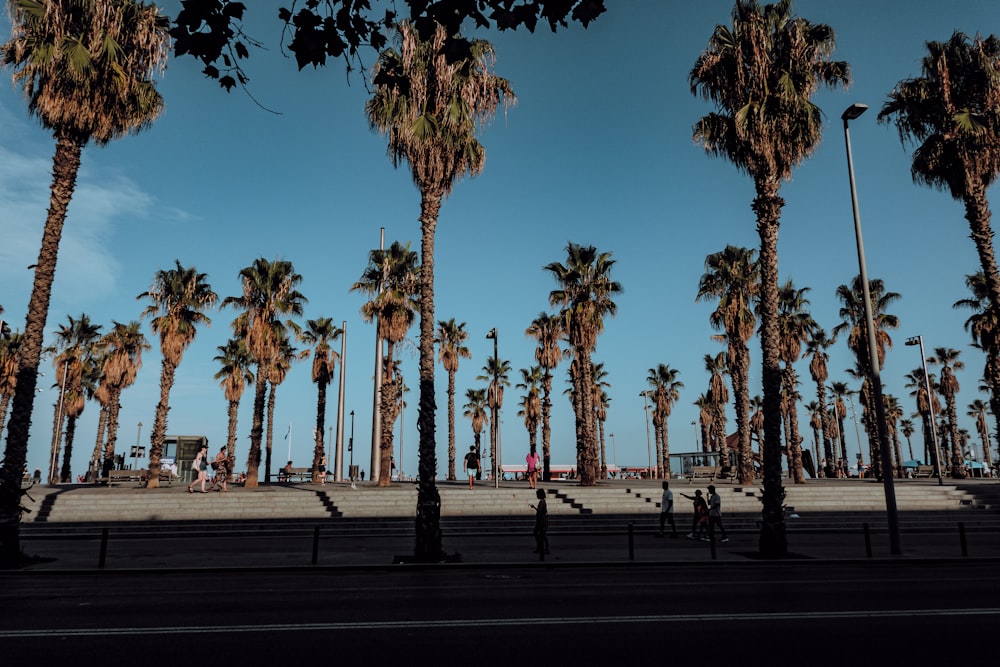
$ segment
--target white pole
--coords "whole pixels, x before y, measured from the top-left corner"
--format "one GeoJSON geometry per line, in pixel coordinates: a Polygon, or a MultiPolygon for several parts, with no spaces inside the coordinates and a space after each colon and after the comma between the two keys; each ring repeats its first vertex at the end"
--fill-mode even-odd
{"type": "Polygon", "coordinates": [[[288,455],[285,461],[291,461],[292,459],[291,455],[292,433],[292,423],[290,420],[289,427],[287,434],[288,448],[288,455]]]}
{"type": "Polygon", "coordinates": [[[339,390],[337,418],[337,427],[335,447],[333,460],[334,466],[334,481],[343,481],[343,450],[344,440],[345,372],[346,348],[346,321],[343,320],[341,330],[341,344],[339,390]]]}

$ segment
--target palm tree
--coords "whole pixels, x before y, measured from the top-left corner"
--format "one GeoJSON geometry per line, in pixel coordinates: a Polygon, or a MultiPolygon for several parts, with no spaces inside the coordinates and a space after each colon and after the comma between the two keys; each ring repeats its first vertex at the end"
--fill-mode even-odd
{"type": "Polygon", "coordinates": [[[936,460],[940,463],[939,452],[934,445],[934,434],[932,430],[935,426],[933,416],[940,412],[940,403],[936,395],[937,387],[936,379],[932,373],[927,378],[931,387],[932,395],[928,397],[924,371],[923,367],[919,367],[904,376],[907,381],[906,387],[912,389],[910,395],[916,398],[917,412],[921,417],[924,442],[924,457],[936,460]]]}
{"type": "Polygon", "coordinates": [[[499,360],[495,357],[488,357],[486,365],[482,367],[483,373],[475,379],[482,381],[489,381],[486,397],[486,403],[490,410],[491,432],[491,445],[490,452],[492,465],[497,475],[501,474],[501,461],[499,460],[500,414],[503,404],[505,387],[509,387],[510,383],[508,377],[512,367],[508,360],[499,360]]]}
{"type": "Polygon", "coordinates": [[[934,351],[934,356],[926,358],[928,363],[941,366],[940,391],[945,400],[947,417],[952,446],[951,455],[951,476],[955,479],[963,479],[967,476],[964,464],[964,454],[959,441],[956,401],[957,394],[960,388],[953,371],[964,368],[964,363],[959,359],[960,351],[951,348],[937,347],[934,351]]]}
{"type": "Polygon", "coordinates": [[[761,450],[763,439],[763,398],[759,395],[754,395],[750,400],[750,405],[752,412],[750,418],[750,424],[751,430],[758,443],[758,459],[761,450]]]}
{"type": "Polygon", "coordinates": [[[914,461],[914,453],[913,453],[911,437],[915,431],[914,425],[912,419],[912,417],[916,415],[911,415],[911,418],[903,418],[899,420],[900,432],[907,440],[909,459],[914,461]]]}
{"type": "Polygon", "coordinates": [[[970,332],[975,346],[983,350],[986,360],[982,378],[989,393],[989,402],[1000,432],[1000,319],[997,315],[998,311],[990,305],[987,281],[983,270],[966,276],[966,284],[973,295],[969,298],[960,300],[954,304],[954,308],[969,308],[975,312],[965,321],[965,329],[970,332]]]}
{"type": "Polygon", "coordinates": [[[679,371],[666,364],[658,364],[656,368],[649,369],[647,381],[651,388],[654,410],[654,424],[659,423],[657,435],[658,470],[666,480],[670,478],[669,456],[668,419],[684,385],[678,378],[679,371]]]}
{"type": "Polygon", "coordinates": [[[694,138],[712,155],[724,157],[753,178],[756,194],[753,204],[760,241],[762,375],[765,407],[764,482],[760,551],[765,556],[782,557],[788,552],[782,506],[784,495],[781,479],[781,372],[779,364],[777,237],[783,199],[778,195],[781,183],[791,178],[792,170],[816,149],[822,134],[822,115],[811,99],[821,85],[831,87],[846,86],[849,81],[848,64],[829,60],[835,45],[833,29],[792,15],[790,0],[783,0],[762,8],[757,0],[737,0],[732,15],[732,26],[717,25],[705,52],[698,58],[689,76],[691,92],[714,102],[717,111],[702,118],[694,127],[694,138]]]}
{"type": "Polygon", "coordinates": [[[160,464],[169,408],[169,395],[174,382],[175,373],[185,351],[193,343],[198,325],[210,326],[211,320],[204,312],[213,307],[218,298],[207,281],[207,274],[200,273],[193,267],[184,267],[175,259],[175,268],[157,271],[149,290],[138,295],[136,299],[147,299],[151,302],[142,312],[142,317],[152,317],[151,324],[152,331],[159,335],[161,355],[160,398],[157,406],[152,430],[147,488],[157,488],[159,483],[160,464]]]}
{"type": "Polygon", "coordinates": [[[0,335],[0,433],[4,429],[8,406],[15,393],[17,381],[17,372],[23,336],[19,332],[11,335],[0,335]]]}
{"type": "Polygon", "coordinates": [[[242,339],[234,338],[227,341],[225,345],[216,347],[220,353],[212,359],[220,364],[220,368],[214,375],[214,379],[219,380],[227,403],[228,428],[227,433],[227,457],[229,464],[229,471],[233,470],[237,432],[238,408],[245,389],[255,381],[251,369],[253,358],[242,339]]]}
{"type": "MultiPolygon", "coordinates": [[[[848,331],[847,345],[855,355],[857,366],[863,377],[862,389],[859,400],[864,408],[864,422],[869,435],[870,457],[875,476],[881,478],[881,470],[878,440],[878,427],[870,380],[872,374],[865,311],[865,300],[860,276],[855,276],[850,285],[841,284],[836,290],[836,294],[842,305],[838,313],[843,321],[833,329],[834,336],[848,331]]],[[[883,367],[887,348],[892,348],[892,340],[887,331],[899,327],[898,317],[887,312],[888,307],[901,297],[898,293],[886,291],[884,283],[881,279],[869,279],[869,289],[872,317],[875,333],[875,344],[879,369],[883,367]]]]}
{"type": "Polygon", "coordinates": [[[885,411],[889,435],[892,441],[896,476],[900,478],[904,478],[903,462],[901,448],[898,436],[899,432],[899,426],[898,424],[904,413],[903,408],[895,396],[888,394],[884,394],[883,399],[885,403],[885,411]]]}
{"type": "MultiPolygon", "coordinates": [[[[150,76],[164,68],[168,53],[168,18],[160,15],[158,7],[125,0],[107,0],[99,3],[88,0],[14,0],[10,3],[12,38],[0,47],[0,62],[14,69],[14,80],[22,85],[28,99],[28,109],[56,139],[50,202],[29,301],[2,471],[3,481],[15,489],[25,463],[34,398],[59,244],[70,200],[74,191],[83,147],[91,140],[99,146],[149,126],[164,106],[150,76]]],[[[0,501],[0,560],[14,563],[19,556],[19,498],[7,493],[0,501]]]]}
{"type": "Polygon", "coordinates": [[[537,452],[537,438],[538,428],[541,417],[541,400],[539,394],[540,385],[543,379],[543,373],[540,366],[533,366],[527,369],[520,369],[522,381],[516,384],[516,388],[523,389],[527,392],[521,400],[518,416],[522,417],[529,436],[529,452],[537,452]]]}
{"type": "Polygon", "coordinates": [[[386,353],[383,360],[380,409],[382,417],[381,440],[379,444],[379,474],[377,482],[379,486],[389,486],[391,482],[391,467],[393,447],[392,426],[399,411],[399,401],[401,393],[401,379],[393,372],[395,368],[393,361],[395,346],[405,339],[407,332],[414,322],[419,305],[419,277],[423,270],[418,264],[417,252],[410,250],[409,244],[404,245],[395,240],[387,250],[377,249],[369,252],[369,262],[360,279],[350,288],[368,295],[372,298],[362,306],[361,313],[366,322],[377,322],[377,337],[386,343],[386,353]]]}
{"type": "Polygon", "coordinates": [[[699,408],[699,425],[701,445],[702,452],[708,452],[712,450],[711,441],[713,429],[714,406],[712,401],[707,392],[699,395],[693,404],[699,408]]]}
{"type": "Polygon", "coordinates": [[[721,352],[714,356],[708,354],[704,355],[705,370],[710,374],[710,380],[706,395],[709,399],[711,414],[711,427],[709,435],[709,451],[720,451],[722,460],[728,464],[729,459],[726,432],[726,420],[725,409],[729,399],[729,394],[725,383],[724,376],[728,371],[725,352],[721,352]]]}
{"type": "Polygon", "coordinates": [[[438,321],[438,329],[435,341],[439,346],[438,358],[448,375],[448,468],[447,479],[451,481],[456,480],[455,459],[456,455],[455,446],[455,378],[459,365],[459,358],[471,358],[471,353],[464,343],[468,337],[468,333],[465,329],[466,322],[458,324],[454,318],[447,321],[442,320],[438,321]]]}
{"type": "Polygon", "coordinates": [[[826,461],[825,476],[831,478],[836,476],[836,455],[826,398],[826,382],[829,376],[827,366],[830,357],[826,351],[836,342],[836,336],[827,336],[826,332],[817,325],[810,331],[808,340],[806,340],[806,355],[811,357],[809,368],[811,377],[817,385],[817,399],[821,428],[824,456],[826,461]]]}
{"type": "MultiPolygon", "coordinates": [[[[816,458],[815,464],[818,470],[820,461],[819,452],[819,443],[822,436],[823,411],[817,401],[811,401],[804,405],[810,417],[809,425],[813,430],[814,439],[813,444],[814,457],[816,458]]],[[[825,465],[823,471],[824,476],[828,476],[826,472],[827,467],[825,465]]]]}
{"type": "MultiPolygon", "coordinates": [[[[278,386],[284,382],[293,362],[299,358],[299,351],[293,347],[286,330],[279,340],[276,354],[271,359],[271,364],[267,370],[267,377],[269,385],[269,392],[267,406],[265,461],[265,483],[270,483],[272,465],[273,439],[273,422],[276,400],[276,391],[278,386]]],[[[290,429],[286,434],[285,438],[290,437],[290,429]]],[[[292,328],[298,332],[298,328],[293,324],[292,328]]],[[[314,466],[313,475],[318,474],[314,466]]]]}
{"type": "MultiPolygon", "coordinates": [[[[878,115],[879,121],[895,123],[902,143],[920,144],[913,153],[911,174],[915,182],[949,192],[953,198],[962,201],[982,269],[984,294],[994,313],[1000,312],[1000,279],[993,244],[993,233],[987,190],[1000,172],[1000,40],[993,36],[971,38],[956,31],[947,42],[926,42],[928,54],[922,59],[922,76],[898,82],[878,115]]],[[[991,382],[994,393],[1000,385],[1000,369],[994,369],[991,382]]]]}
{"type": "Polygon", "coordinates": [[[535,360],[543,371],[541,410],[543,481],[549,481],[551,477],[550,467],[551,413],[552,372],[557,366],[563,354],[559,344],[564,335],[562,320],[559,316],[541,312],[524,332],[536,341],[535,360]]]}
{"type": "Polygon", "coordinates": [[[60,325],[56,332],[56,344],[51,351],[56,354],[53,362],[56,369],[56,382],[54,386],[59,387],[59,397],[54,407],[53,436],[50,458],[49,483],[55,484],[61,481],[71,481],[70,465],[76,420],[85,408],[84,387],[84,378],[88,369],[93,363],[94,346],[100,335],[101,325],[92,324],[86,314],[81,314],[79,318],[68,317],[68,325],[60,325]],[[62,431],[66,423],[66,449],[62,470],[59,465],[62,431]]]}
{"type": "Polygon", "coordinates": [[[317,411],[315,429],[315,443],[312,470],[312,483],[320,482],[320,466],[325,453],[324,438],[327,387],[333,379],[336,361],[339,355],[331,347],[330,343],[340,337],[343,331],[333,323],[332,318],[321,318],[314,320],[307,320],[305,329],[299,335],[301,341],[312,347],[312,380],[317,386],[317,411]]]}
{"type": "MultiPolygon", "coordinates": [[[[783,384],[793,396],[797,396],[798,380],[794,365],[801,356],[803,343],[810,340],[812,331],[818,326],[806,308],[810,301],[804,297],[810,288],[797,289],[790,278],[779,288],[779,357],[784,364],[783,377],[783,384]]],[[[804,483],[802,468],[801,436],[799,435],[797,413],[797,400],[792,400],[786,407],[789,424],[788,436],[790,467],[794,483],[804,483]]]]}
{"type": "Polygon", "coordinates": [[[847,454],[846,435],[844,424],[847,414],[847,407],[844,399],[849,397],[854,393],[849,387],[847,383],[835,381],[829,385],[833,400],[833,410],[835,413],[837,421],[837,428],[840,438],[840,450],[839,459],[845,466],[848,460],[847,454]]]}
{"type": "Polygon", "coordinates": [[[983,463],[988,468],[992,467],[991,443],[989,431],[989,427],[986,415],[989,409],[988,405],[980,399],[976,399],[967,406],[967,415],[975,419],[976,428],[981,440],[983,455],[983,463]]]}
{"type": "Polygon", "coordinates": [[[487,405],[487,389],[466,389],[466,395],[467,402],[463,407],[463,416],[470,419],[474,437],[474,442],[477,454],[481,459],[481,435],[484,425],[488,422],[489,417],[486,411],[487,405]]]}
{"type": "MultiPolygon", "coordinates": [[[[753,468],[749,422],[749,376],[750,356],[747,344],[754,333],[756,322],[753,305],[758,296],[760,285],[759,270],[753,250],[727,245],[725,250],[708,255],[705,261],[705,272],[700,278],[696,301],[711,297],[718,299],[718,305],[709,318],[711,326],[718,331],[724,331],[725,335],[715,337],[718,341],[727,343],[727,364],[733,388],[739,441],[738,452],[738,473],[740,482],[745,484],[753,481],[753,468]]],[[[730,465],[727,456],[723,465],[730,465]]]]}
{"type": "Polygon", "coordinates": [[[558,282],[559,288],[549,293],[550,306],[562,308],[561,316],[568,341],[573,350],[573,363],[577,371],[573,375],[576,415],[577,466],[582,486],[594,486],[598,473],[598,458],[593,405],[593,383],[591,355],[604,326],[604,316],[616,314],[617,307],[612,298],[622,291],[621,284],[611,279],[611,270],[615,263],[610,252],[600,252],[593,246],[582,246],[569,241],[566,249],[567,263],[552,262],[544,267],[558,282]]]}
{"type": "Polygon", "coordinates": [[[591,375],[592,381],[594,420],[597,430],[597,437],[599,445],[598,470],[601,479],[607,479],[606,443],[604,426],[607,416],[607,411],[610,401],[605,390],[611,386],[605,379],[609,374],[604,369],[604,363],[599,363],[592,363],[591,375]]]}
{"type": "Polygon", "coordinates": [[[434,374],[434,235],[442,202],[462,176],[482,173],[486,152],[476,137],[479,128],[493,117],[500,102],[510,103],[516,99],[508,82],[492,73],[494,47],[484,40],[466,40],[431,22],[419,24],[405,21],[396,25],[400,49],[387,48],[380,53],[373,74],[374,94],[365,107],[370,126],[388,137],[388,149],[395,166],[407,161],[421,197],[421,247],[419,377],[420,390],[418,414],[419,448],[418,498],[415,555],[418,559],[436,559],[441,555],[440,500],[434,481],[436,476],[434,374]]]}
{"type": "Polygon", "coordinates": [[[250,449],[248,455],[245,488],[258,488],[265,404],[270,370],[280,350],[280,342],[286,335],[286,327],[293,325],[289,317],[301,315],[306,298],[297,290],[303,276],[295,272],[292,262],[285,260],[271,261],[258,257],[251,265],[241,269],[239,274],[243,290],[241,295],[226,297],[222,303],[222,307],[232,307],[241,311],[232,324],[235,337],[243,340],[256,365],[254,406],[250,449]]]}
{"type": "Polygon", "coordinates": [[[133,321],[126,324],[114,322],[111,331],[104,335],[98,344],[104,351],[102,370],[101,386],[105,388],[107,411],[106,421],[107,437],[104,453],[107,468],[113,463],[119,423],[120,401],[123,390],[135,384],[138,372],[142,366],[142,353],[152,348],[140,328],[140,322],[133,321]]]}

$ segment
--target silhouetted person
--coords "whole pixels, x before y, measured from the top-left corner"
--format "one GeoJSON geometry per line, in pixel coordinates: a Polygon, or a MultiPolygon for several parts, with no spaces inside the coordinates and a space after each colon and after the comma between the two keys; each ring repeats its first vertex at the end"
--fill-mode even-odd
{"type": "Polygon", "coordinates": [[[538,489],[535,494],[538,499],[538,504],[530,506],[536,510],[534,531],[533,531],[536,543],[536,548],[533,553],[539,553],[539,560],[544,560],[544,555],[550,552],[547,537],[548,519],[547,506],[545,498],[546,496],[544,489],[538,489]]]}

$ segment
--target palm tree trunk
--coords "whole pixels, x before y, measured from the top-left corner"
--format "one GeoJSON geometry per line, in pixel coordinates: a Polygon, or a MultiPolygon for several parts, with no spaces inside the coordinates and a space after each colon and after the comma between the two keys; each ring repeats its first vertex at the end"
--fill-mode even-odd
{"type": "Polygon", "coordinates": [[[966,212],[965,216],[970,225],[971,233],[984,275],[991,307],[994,312],[1000,312],[1000,272],[997,265],[993,244],[994,233],[991,224],[991,213],[986,195],[986,190],[982,183],[969,183],[968,192],[963,199],[966,212]]]}
{"type": "Polygon", "coordinates": [[[0,434],[3,430],[5,425],[7,412],[9,403],[11,398],[11,394],[4,394],[0,396],[0,434]]]}
{"type": "Polygon", "coordinates": [[[592,361],[589,350],[584,350],[581,359],[580,369],[581,383],[580,408],[583,425],[583,443],[578,443],[578,447],[582,444],[583,462],[580,472],[580,486],[593,486],[596,482],[598,474],[598,456],[596,446],[596,433],[594,427],[593,390],[592,361]]]}
{"type": "Polygon", "coordinates": [[[449,371],[448,374],[448,438],[448,467],[447,478],[450,482],[456,480],[455,457],[456,459],[455,438],[455,371],[449,371]]]}
{"type": "Polygon", "coordinates": [[[822,442],[823,442],[823,451],[826,462],[824,469],[824,476],[828,478],[832,478],[836,477],[835,463],[835,458],[832,439],[829,432],[830,428],[829,421],[830,417],[826,407],[825,396],[825,385],[823,380],[817,380],[817,401],[820,409],[822,442]]]}
{"type": "Polygon", "coordinates": [[[550,450],[551,428],[550,422],[551,408],[551,400],[552,378],[550,371],[546,367],[543,382],[543,395],[541,407],[542,425],[542,449],[543,473],[542,477],[543,481],[551,481],[550,456],[550,450]]]}
{"type": "Polygon", "coordinates": [[[3,458],[4,463],[0,472],[0,565],[16,563],[20,557],[19,527],[20,519],[20,478],[25,463],[45,327],[57,261],[58,249],[69,203],[75,188],[83,141],[65,134],[57,134],[51,188],[50,204],[45,224],[28,308],[17,373],[17,379],[3,458]]]}
{"type": "Polygon", "coordinates": [[[258,364],[255,385],[255,395],[253,413],[253,419],[251,431],[251,445],[248,455],[245,488],[257,488],[259,484],[259,468],[261,460],[261,444],[263,437],[263,426],[265,402],[267,390],[267,380],[263,379],[264,372],[258,364]]]}
{"type": "MultiPolygon", "coordinates": [[[[108,471],[113,467],[119,421],[120,403],[120,390],[112,390],[108,403],[107,436],[107,441],[105,445],[104,462],[102,468],[106,477],[108,471]]],[[[149,480],[147,478],[147,489],[149,480]]]]}
{"type": "MultiPolygon", "coordinates": [[[[176,365],[165,356],[162,362],[160,384],[160,398],[156,408],[154,422],[150,438],[150,470],[147,480],[146,488],[158,488],[163,444],[167,425],[167,416],[169,409],[169,396],[174,380],[176,365]]],[[[109,461],[113,461],[114,451],[114,442],[109,433],[109,441],[104,466],[105,475],[107,474],[109,461]]]]}
{"type": "Polygon", "coordinates": [[[952,442],[951,459],[951,475],[953,479],[963,479],[967,477],[964,464],[964,454],[958,436],[958,431],[957,414],[954,393],[950,392],[946,397],[946,403],[948,423],[948,429],[950,433],[952,442]]]}
{"type": "Polygon", "coordinates": [[[99,415],[99,419],[97,433],[94,450],[88,466],[88,473],[96,470],[100,462],[104,441],[104,436],[107,426],[108,408],[108,404],[102,404],[99,415]]]}
{"type": "Polygon", "coordinates": [[[312,466],[312,476],[311,481],[314,483],[320,483],[320,473],[319,469],[325,452],[324,440],[325,424],[326,397],[327,391],[325,382],[320,380],[317,384],[317,409],[315,443],[314,454],[312,466]]]}
{"type": "Polygon", "coordinates": [[[653,474],[655,478],[660,478],[662,474],[661,466],[661,462],[663,458],[662,453],[662,430],[655,415],[655,407],[654,409],[653,429],[655,453],[654,451],[655,462],[653,474]]]}
{"type": "Polygon", "coordinates": [[[671,472],[669,464],[669,453],[668,430],[668,420],[665,415],[663,422],[661,439],[662,443],[662,464],[664,472],[663,475],[663,479],[671,479],[671,472]]]}
{"type": "Polygon", "coordinates": [[[64,449],[62,466],[60,472],[60,478],[61,482],[66,483],[72,482],[71,460],[77,420],[77,417],[69,416],[67,419],[65,444],[64,449]]]}
{"type": "Polygon", "coordinates": [[[271,381],[267,407],[266,436],[265,469],[265,484],[269,484],[271,480],[272,459],[273,445],[273,421],[276,397],[276,384],[271,381]]]}
{"type": "Polygon", "coordinates": [[[752,484],[754,475],[750,433],[749,381],[748,376],[750,359],[748,347],[740,344],[734,354],[735,363],[731,366],[731,374],[735,397],[735,405],[738,439],[738,476],[741,484],[752,484]]]}
{"type": "MultiPolygon", "coordinates": [[[[391,487],[391,481],[394,425],[399,412],[399,397],[400,381],[386,372],[381,387],[381,397],[382,423],[380,447],[380,462],[378,479],[374,480],[379,487],[391,487]]],[[[391,369],[392,347],[390,343],[387,358],[391,369]]]]}
{"type": "Polygon", "coordinates": [[[757,228],[761,242],[759,259],[761,278],[760,294],[763,398],[764,425],[762,515],[759,549],[761,555],[770,558],[784,558],[788,550],[783,508],[785,493],[782,483],[781,460],[781,375],[779,349],[778,312],[778,266],[777,245],[780,212],[784,202],[777,194],[778,180],[760,180],[756,185],[757,194],[752,207],[757,217],[757,228]]]}
{"type": "Polygon", "coordinates": [[[804,484],[805,480],[802,465],[802,438],[799,431],[796,402],[794,398],[794,390],[797,384],[797,375],[794,369],[790,364],[786,364],[785,372],[790,390],[789,409],[789,445],[790,461],[792,468],[792,476],[794,484],[804,484]]]}
{"type": "Polygon", "coordinates": [[[64,425],[66,420],[66,416],[62,409],[63,407],[63,396],[61,393],[54,406],[52,442],[49,455],[49,465],[48,478],[49,484],[55,484],[59,482],[58,467],[59,458],[61,453],[62,435],[64,425]]]}
{"type": "Polygon", "coordinates": [[[421,188],[421,261],[420,284],[419,389],[418,420],[419,445],[418,470],[418,495],[415,528],[415,558],[419,560],[439,560],[443,553],[440,525],[440,497],[435,480],[437,472],[436,459],[435,399],[434,380],[434,259],[435,231],[443,193],[421,188]]]}
{"type": "MultiPolygon", "coordinates": [[[[234,459],[237,434],[238,414],[239,401],[232,400],[228,402],[227,415],[228,419],[227,440],[227,457],[229,461],[233,461],[234,459]]],[[[230,466],[230,473],[234,472],[230,466]]]]}

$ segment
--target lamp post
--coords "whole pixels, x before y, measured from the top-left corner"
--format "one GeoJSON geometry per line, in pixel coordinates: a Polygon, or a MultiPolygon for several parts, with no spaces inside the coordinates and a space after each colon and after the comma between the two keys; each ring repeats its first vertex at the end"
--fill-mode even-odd
{"type": "Polygon", "coordinates": [[[867,105],[856,103],[848,107],[842,114],[854,223],[860,277],[863,295],[869,357],[869,376],[876,417],[881,469],[887,513],[887,518],[890,540],[890,550],[893,555],[901,555],[901,550],[898,517],[891,463],[891,454],[881,382],[870,291],[866,265],[856,188],[849,131],[849,121],[858,118],[868,109],[867,105]]]}
{"type": "MultiPolygon", "coordinates": [[[[382,379],[383,369],[383,341],[379,334],[379,321],[376,316],[375,321],[376,338],[375,375],[373,397],[372,440],[370,473],[369,480],[378,480],[381,457],[380,451],[381,445],[381,431],[382,427],[381,416],[382,379]]],[[[380,230],[380,250],[384,251],[384,242],[385,230],[383,226],[380,230]]],[[[380,279],[376,297],[381,293],[384,280],[384,272],[380,279]]]]}
{"type": "MultiPolygon", "coordinates": [[[[337,416],[336,425],[337,429],[333,460],[334,468],[334,481],[343,482],[343,473],[342,469],[343,459],[345,380],[346,344],[346,336],[347,322],[342,320],[339,386],[337,416]]],[[[332,439],[332,431],[330,441],[332,439]]]]}
{"type": "Polygon", "coordinates": [[[498,337],[497,330],[495,327],[486,334],[486,339],[492,339],[494,348],[493,387],[493,397],[497,413],[491,425],[491,435],[495,451],[491,467],[494,480],[495,488],[499,488],[499,474],[502,469],[502,458],[499,440],[499,414],[500,410],[499,395],[499,369],[498,346],[498,337]]]}
{"type": "MultiPolygon", "coordinates": [[[[908,338],[904,343],[908,346],[918,345],[919,346],[929,412],[933,415],[933,397],[931,390],[930,382],[926,364],[925,352],[923,343],[922,334],[917,336],[908,338]]],[[[934,464],[939,486],[943,486],[942,471],[940,463],[939,449],[936,424],[932,418],[931,434],[932,438],[934,464]]]]}
{"type": "Polygon", "coordinates": [[[612,442],[613,450],[613,462],[615,469],[616,475],[618,472],[616,452],[615,437],[614,433],[610,433],[609,436],[612,442]]]}
{"type": "Polygon", "coordinates": [[[353,409],[350,413],[351,423],[351,430],[348,443],[349,461],[349,476],[352,488],[355,488],[353,454],[354,424],[355,412],[353,409]]]}
{"type": "Polygon", "coordinates": [[[648,473],[651,478],[653,473],[652,468],[651,447],[650,436],[649,413],[648,396],[648,392],[644,391],[645,392],[640,392],[640,396],[644,398],[644,407],[646,424],[647,444],[647,467],[648,473]]]}
{"type": "Polygon", "coordinates": [[[52,485],[56,484],[60,481],[59,476],[58,463],[59,449],[62,433],[62,426],[64,403],[65,389],[67,378],[69,363],[64,361],[63,366],[63,376],[60,386],[60,390],[57,408],[56,420],[51,449],[49,477],[49,484],[52,485]]]}

